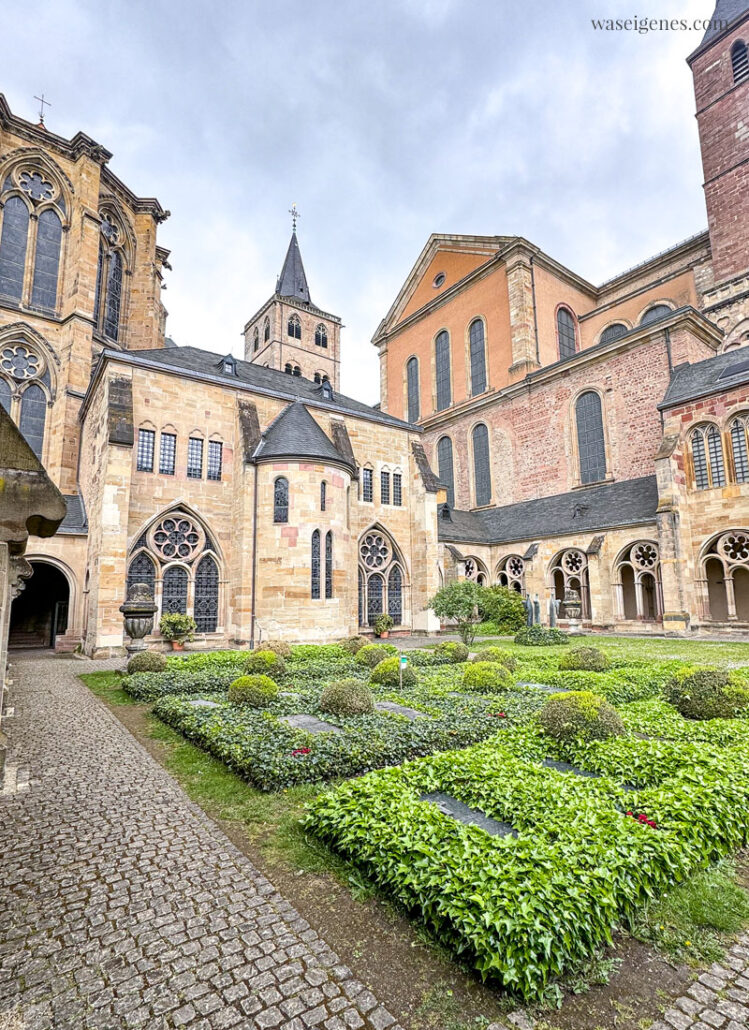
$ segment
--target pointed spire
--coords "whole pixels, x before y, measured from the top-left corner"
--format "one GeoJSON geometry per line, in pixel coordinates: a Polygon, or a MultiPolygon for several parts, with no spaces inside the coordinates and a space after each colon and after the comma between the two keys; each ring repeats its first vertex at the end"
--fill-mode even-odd
{"type": "Polygon", "coordinates": [[[724,32],[729,26],[743,15],[749,13],[749,0],[716,0],[715,9],[699,48],[701,50],[704,45],[724,32]]]}
{"type": "Polygon", "coordinates": [[[311,298],[297,238],[296,229],[296,221],[298,214],[294,206],[293,213],[293,231],[282,269],[276,285],[276,293],[283,297],[292,297],[307,304],[311,304],[311,298]]]}

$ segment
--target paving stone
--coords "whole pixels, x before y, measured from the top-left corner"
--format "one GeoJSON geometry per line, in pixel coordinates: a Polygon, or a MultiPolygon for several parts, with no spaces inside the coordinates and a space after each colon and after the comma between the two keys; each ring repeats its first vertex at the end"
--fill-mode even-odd
{"type": "Polygon", "coordinates": [[[711,1026],[718,1028],[724,1025],[727,1021],[727,1017],[710,1009],[705,1009],[700,1014],[700,1019],[711,1026]]]}
{"type": "Polygon", "coordinates": [[[691,1017],[687,1016],[683,1011],[677,1008],[669,1008],[664,1014],[664,1019],[668,1025],[676,1030],[687,1030],[691,1026],[693,1021],[691,1017]]]}

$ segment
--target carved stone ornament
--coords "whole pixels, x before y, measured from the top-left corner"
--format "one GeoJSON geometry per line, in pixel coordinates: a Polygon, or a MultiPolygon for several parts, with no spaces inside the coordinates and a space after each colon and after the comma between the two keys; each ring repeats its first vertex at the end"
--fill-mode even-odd
{"type": "Polygon", "coordinates": [[[151,593],[150,587],[144,583],[135,583],[130,588],[127,599],[119,609],[123,615],[125,632],[131,640],[131,644],[126,647],[129,654],[144,650],[146,646],[144,639],[153,629],[154,615],[157,609],[151,593]]]}

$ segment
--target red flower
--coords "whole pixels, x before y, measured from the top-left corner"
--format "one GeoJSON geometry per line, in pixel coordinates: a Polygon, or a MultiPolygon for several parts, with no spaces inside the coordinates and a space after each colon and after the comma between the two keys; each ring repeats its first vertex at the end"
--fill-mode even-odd
{"type": "Polygon", "coordinates": [[[629,817],[633,817],[634,815],[633,811],[629,810],[625,814],[629,817]]]}
{"type": "Polygon", "coordinates": [[[499,718],[506,718],[506,714],[503,712],[499,712],[498,715],[499,718]]]}
{"type": "Polygon", "coordinates": [[[311,750],[308,746],[303,748],[296,749],[291,753],[293,758],[302,755],[310,754],[311,750]]]}

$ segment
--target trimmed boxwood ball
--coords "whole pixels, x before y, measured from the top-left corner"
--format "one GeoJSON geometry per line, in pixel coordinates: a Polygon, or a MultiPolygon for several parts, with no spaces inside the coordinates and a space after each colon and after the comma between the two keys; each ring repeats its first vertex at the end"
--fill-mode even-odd
{"type": "Polygon", "coordinates": [[[261,674],[269,677],[277,682],[282,682],[286,672],[286,665],[284,659],[274,651],[268,650],[256,650],[249,653],[244,662],[244,668],[247,674],[261,674]]]}
{"type": "Polygon", "coordinates": [[[462,685],[464,689],[488,692],[509,689],[514,683],[514,678],[506,666],[498,663],[485,661],[479,661],[467,664],[463,676],[462,685]]]}
{"type": "Polygon", "coordinates": [[[595,647],[589,646],[575,648],[560,658],[559,665],[559,670],[574,670],[602,672],[609,668],[610,661],[607,655],[595,647]]]}
{"type": "Polygon", "coordinates": [[[232,682],[228,689],[228,699],[232,704],[245,705],[257,708],[266,707],[278,698],[279,690],[278,685],[268,676],[258,674],[242,676],[232,682]]]}
{"type": "Polygon", "coordinates": [[[692,667],[681,672],[666,685],[666,698],[685,718],[702,720],[720,718],[732,718],[749,705],[749,688],[728,671],[710,667],[692,667]]]}
{"type": "Polygon", "coordinates": [[[367,637],[356,635],[351,637],[342,639],[339,643],[341,647],[345,649],[350,655],[356,655],[368,642],[367,637]]]}
{"type": "MultiPolygon", "coordinates": [[[[398,687],[401,682],[400,657],[398,655],[384,659],[373,670],[370,677],[370,682],[378,685],[394,687],[398,687]]],[[[402,682],[404,686],[411,686],[417,683],[417,675],[413,668],[406,666],[402,672],[402,682]]]]}
{"type": "Polygon", "coordinates": [[[271,651],[283,659],[290,659],[292,652],[291,647],[287,642],[279,640],[268,640],[259,644],[257,651],[271,651]]]}
{"type": "Polygon", "coordinates": [[[320,698],[320,707],[322,711],[342,716],[356,716],[371,713],[375,711],[373,695],[368,685],[360,680],[352,679],[347,679],[334,682],[325,687],[320,698]]]}
{"type": "Polygon", "coordinates": [[[550,698],[538,715],[538,719],[544,731],[551,737],[562,742],[581,738],[585,740],[602,740],[625,734],[624,725],[619,714],[613,706],[603,698],[590,691],[574,691],[557,694],[550,698]]]}
{"type": "Polygon", "coordinates": [[[382,661],[387,658],[398,654],[397,649],[394,645],[386,644],[367,644],[358,650],[355,656],[355,660],[356,664],[373,668],[382,661]]]}
{"type": "Polygon", "coordinates": [[[438,655],[445,656],[449,658],[453,663],[459,663],[464,662],[468,659],[469,649],[465,644],[456,642],[448,642],[446,641],[439,644],[435,650],[438,655]]]}
{"type": "Polygon", "coordinates": [[[139,672],[161,672],[165,670],[167,666],[166,656],[159,652],[149,651],[142,651],[131,658],[128,663],[127,668],[128,675],[139,672]]]}
{"type": "Polygon", "coordinates": [[[570,643],[568,635],[555,628],[549,628],[538,625],[523,628],[514,636],[514,643],[526,646],[537,646],[562,645],[570,643]]]}
{"type": "Polygon", "coordinates": [[[510,671],[514,671],[517,665],[517,659],[512,653],[504,649],[494,646],[490,646],[479,651],[472,660],[474,663],[481,662],[489,662],[501,664],[510,671]]]}

